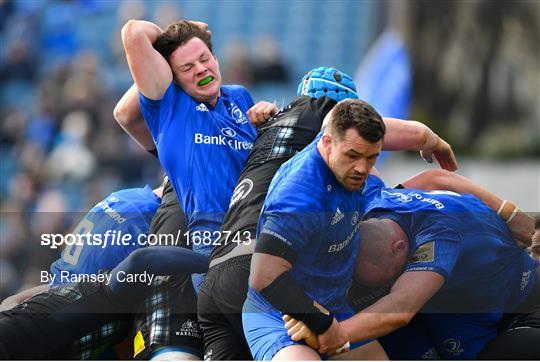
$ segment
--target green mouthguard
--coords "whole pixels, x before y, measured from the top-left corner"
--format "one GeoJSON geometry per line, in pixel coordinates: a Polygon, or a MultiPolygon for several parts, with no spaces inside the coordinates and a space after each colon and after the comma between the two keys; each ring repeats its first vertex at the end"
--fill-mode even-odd
{"type": "Polygon", "coordinates": [[[211,76],[207,76],[207,77],[203,79],[200,81],[199,81],[198,85],[205,85],[212,81],[214,78],[211,76]]]}

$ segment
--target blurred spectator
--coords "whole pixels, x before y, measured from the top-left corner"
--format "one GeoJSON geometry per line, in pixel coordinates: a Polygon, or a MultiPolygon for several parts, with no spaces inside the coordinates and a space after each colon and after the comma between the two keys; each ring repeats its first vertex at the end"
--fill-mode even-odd
{"type": "Polygon", "coordinates": [[[182,13],[180,8],[178,4],[174,2],[166,2],[164,3],[160,3],[155,11],[153,19],[154,19],[154,23],[161,27],[163,29],[169,24],[178,20],[182,18],[182,13]]]}
{"type": "Polygon", "coordinates": [[[87,140],[90,132],[91,122],[89,115],[85,112],[81,111],[74,111],[65,116],[62,122],[62,128],[59,135],[59,142],[53,150],[45,163],[44,169],[49,180],[87,180],[92,174],[96,166],[96,160],[94,155],[91,150],[87,148],[87,140]]]}
{"type": "Polygon", "coordinates": [[[31,53],[28,41],[18,39],[6,45],[5,54],[5,59],[0,65],[0,82],[6,82],[12,80],[16,80],[33,81],[35,78],[37,69],[37,65],[36,61],[31,53]]]}
{"type": "Polygon", "coordinates": [[[289,73],[285,62],[280,53],[278,45],[275,39],[269,34],[261,35],[255,42],[254,67],[254,83],[271,82],[285,83],[289,81],[289,73]]]}
{"type": "Polygon", "coordinates": [[[224,66],[223,79],[224,84],[240,84],[248,87],[252,84],[253,78],[253,67],[249,57],[248,49],[244,43],[238,40],[231,40],[223,50],[223,56],[221,60],[224,66]]]}

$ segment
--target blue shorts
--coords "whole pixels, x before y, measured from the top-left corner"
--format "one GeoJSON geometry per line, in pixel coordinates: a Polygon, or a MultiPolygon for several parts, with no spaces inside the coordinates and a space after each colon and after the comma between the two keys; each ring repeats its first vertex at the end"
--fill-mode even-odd
{"type": "Polygon", "coordinates": [[[435,313],[431,314],[422,314],[422,321],[426,329],[432,340],[434,346],[441,358],[449,360],[461,360],[463,359],[472,360],[476,359],[476,355],[480,352],[489,341],[496,337],[498,323],[501,319],[501,315],[497,313],[481,314],[477,313],[463,314],[442,314],[435,313]]]}
{"type": "MultiPolygon", "coordinates": [[[[282,319],[283,314],[274,308],[257,292],[250,288],[248,291],[248,296],[244,304],[242,316],[244,333],[254,360],[271,360],[278,351],[288,346],[306,343],[293,341],[287,334],[287,330],[282,319]]],[[[339,322],[350,317],[355,313],[349,312],[335,315],[339,322]]],[[[359,347],[372,341],[372,340],[352,344],[351,349],[359,347]]]]}
{"type": "Polygon", "coordinates": [[[412,360],[440,359],[451,360],[474,360],[487,343],[496,336],[498,316],[494,314],[456,314],[427,313],[416,315],[408,325],[380,339],[381,344],[391,359],[412,360]]]}

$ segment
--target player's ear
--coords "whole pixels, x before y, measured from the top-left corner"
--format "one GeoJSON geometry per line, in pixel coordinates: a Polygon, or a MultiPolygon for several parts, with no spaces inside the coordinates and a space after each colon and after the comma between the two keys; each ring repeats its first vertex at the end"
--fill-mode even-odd
{"type": "Polygon", "coordinates": [[[329,148],[332,142],[332,136],[328,133],[324,133],[321,139],[322,144],[324,148],[329,148]]]}
{"type": "Polygon", "coordinates": [[[407,253],[408,251],[407,243],[403,240],[400,239],[395,241],[392,246],[392,250],[394,254],[401,253],[399,254],[407,253]]]}

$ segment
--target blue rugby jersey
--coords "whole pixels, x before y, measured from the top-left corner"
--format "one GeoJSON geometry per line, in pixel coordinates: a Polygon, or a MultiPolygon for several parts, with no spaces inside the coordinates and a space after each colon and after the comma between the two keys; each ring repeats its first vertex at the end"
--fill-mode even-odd
{"type": "Polygon", "coordinates": [[[139,235],[147,235],[152,218],[160,204],[160,199],[153,191],[148,185],[142,188],[127,189],[115,192],[95,205],[78,224],[72,234],[84,234],[89,233],[93,235],[92,243],[86,243],[67,245],[63,251],[60,258],[51,265],[51,271],[55,276],[53,285],[63,284],[67,282],[66,278],[61,279],[61,271],[71,274],[94,274],[101,270],[112,270],[133,251],[145,245],[145,238],[141,238],[138,242],[139,235]],[[118,242],[120,235],[131,235],[130,241],[123,239],[128,246],[118,242]],[[95,237],[99,235],[103,241],[109,230],[108,244],[99,243],[95,237]],[[114,239],[114,244],[109,243],[114,239]]]}
{"type": "Polygon", "coordinates": [[[258,226],[258,234],[265,233],[272,235],[280,240],[297,253],[298,257],[291,270],[292,277],[304,287],[308,295],[333,313],[347,313],[352,311],[346,302],[346,294],[351,278],[360,240],[359,231],[360,220],[363,214],[364,195],[362,190],[351,192],[345,190],[335,177],[322,158],[314,143],[313,143],[281,167],[271,183],[258,226]]]}
{"type": "Polygon", "coordinates": [[[152,100],[139,93],[141,111],[156,144],[161,164],[168,175],[186,216],[193,250],[209,255],[213,248],[212,241],[219,239],[219,230],[230,201],[235,185],[253,145],[257,130],[249,122],[246,113],[253,104],[253,100],[245,88],[238,86],[222,86],[221,95],[213,109],[207,104],[196,101],[172,82],[160,100],[152,100]]]}
{"type": "Polygon", "coordinates": [[[397,222],[408,236],[410,245],[409,259],[404,272],[431,271],[441,274],[445,279],[444,285],[422,308],[422,320],[429,332],[438,353],[445,358],[461,358],[472,359],[497,332],[497,326],[504,312],[512,312],[528,296],[535,283],[538,263],[528,256],[526,252],[516,246],[504,221],[475,196],[444,191],[432,191],[383,189],[379,198],[369,203],[366,217],[388,218],[397,222]]]}

